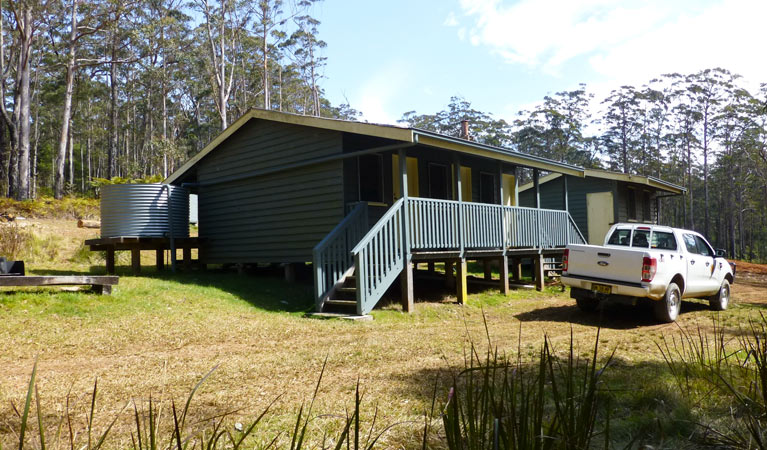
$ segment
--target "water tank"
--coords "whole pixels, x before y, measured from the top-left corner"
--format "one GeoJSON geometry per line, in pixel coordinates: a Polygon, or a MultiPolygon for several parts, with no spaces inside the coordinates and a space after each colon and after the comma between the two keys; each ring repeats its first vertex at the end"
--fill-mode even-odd
{"type": "Polygon", "coordinates": [[[189,237],[189,193],[186,188],[169,185],[157,184],[122,184],[118,185],[106,185],[101,188],[101,237],[129,236],[150,237],[170,237],[171,230],[174,238],[189,237]]]}

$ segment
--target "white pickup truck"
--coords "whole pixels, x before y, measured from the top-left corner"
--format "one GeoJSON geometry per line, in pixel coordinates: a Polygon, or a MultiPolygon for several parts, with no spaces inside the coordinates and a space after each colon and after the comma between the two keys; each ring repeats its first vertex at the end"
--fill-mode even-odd
{"type": "Polygon", "coordinates": [[[712,310],[726,310],[730,299],[730,285],[734,282],[735,266],[724,259],[724,251],[715,252],[703,236],[693,231],[653,225],[619,223],[611,227],[606,236],[604,246],[588,245],[568,245],[563,256],[562,284],[571,287],[571,296],[582,310],[589,311],[595,310],[601,301],[621,301],[635,303],[639,297],[653,300],[656,319],[663,322],[674,322],[678,316],[683,298],[708,298],[712,310]]]}

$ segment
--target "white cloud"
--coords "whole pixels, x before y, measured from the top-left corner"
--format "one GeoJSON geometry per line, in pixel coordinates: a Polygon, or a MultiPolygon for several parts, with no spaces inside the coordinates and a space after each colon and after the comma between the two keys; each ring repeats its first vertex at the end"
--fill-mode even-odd
{"type": "Polygon", "coordinates": [[[468,19],[469,39],[472,44],[487,47],[512,63],[522,64],[552,74],[560,74],[566,63],[584,61],[597,73],[613,83],[643,82],[654,76],[674,71],[689,72],[711,67],[721,66],[752,79],[767,80],[767,62],[761,55],[765,37],[763,21],[767,14],[767,0],[520,0],[512,4],[497,0],[459,0],[465,16],[460,19],[468,19]]]}
{"type": "Polygon", "coordinates": [[[399,116],[391,112],[392,107],[397,95],[402,93],[407,82],[407,70],[405,64],[388,62],[384,69],[378,72],[362,84],[350,100],[353,106],[363,113],[363,119],[370,122],[385,124],[395,124],[399,116]]]}
{"type": "Polygon", "coordinates": [[[443,23],[444,26],[450,27],[454,27],[458,26],[459,23],[456,16],[454,12],[450,11],[448,15],[443,23]]]}

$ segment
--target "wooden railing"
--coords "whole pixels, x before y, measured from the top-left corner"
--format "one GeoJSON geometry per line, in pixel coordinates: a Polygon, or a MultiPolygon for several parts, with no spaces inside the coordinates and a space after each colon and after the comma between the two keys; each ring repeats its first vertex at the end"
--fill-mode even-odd
{"type": "Polygon", "coordinates": [[[528,248],[543,249],[560,248],[572,243],[583,244],[585,240],[567,211],[506,206],[421,198],[408,198],[398,200],[364,236],[360,235],[357,215],[362,214],[357,208],[315,249],[315,266],[319,307],[323,297],[354,263],[357,274],[357,309],[359,314],[368,314],[402,270],[409,252],[484,250],[502,250],[514,248],[528,248]],[[407,235],[407,242],[402,241],[407,235]]]}
{"type": "Polygon", "coordinates": [[[399,275],[404,267],[405,255],[405,249],[403,241],[405,218],[404,199],[399,199],[351,251],[355,263],[357,284],[357,313],[361,315],[370,312],[392,283],[399,275]]]}
{"type": "Polygon", "coordinates": [[[315,273],[315,298],[317,311],[321,311],[324,302],[331,291],[342,281],[344,276],[353,268],[354,259],[351,253],[352,248],[358,243],[368,230],[368,217],[367,204],[361,202],[352,208],[350,213],[313,249],[313,266],[315,273]]]}

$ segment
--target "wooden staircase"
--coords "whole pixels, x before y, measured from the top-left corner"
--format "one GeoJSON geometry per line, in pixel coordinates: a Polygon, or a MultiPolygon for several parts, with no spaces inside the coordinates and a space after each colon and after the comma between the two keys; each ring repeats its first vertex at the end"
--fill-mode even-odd
{"type": "Polygon", "coordinates": [[[322,313],[331,313],[355,315],[357,312],[357,307],[356,268],[351,274],[346,276],[341,283],[330,292],[327,299],[323,302],[322,313]]]}
{"type": "MultiPolygon", "coordinates": [[[[416,253],[433,255],[436,260],[448,253],[457,254],[463,259],[467,253],[495,252],[499,255],[509,249],[547,250],[564,248],[568,243],[586,243],[568,211],[542,209],[409,197],[398,199],[372,227],[368,227],[367,204],[359,203],[313,250],[313,269],[315,273],[315,299],[317,312],[346,314],[362,316],[369,313],[403,271],[410,256],[416,253]]],[[[561,273],[561,263],[554,260],[543,266],[544,271],[557,275],[561,273]]]]}

